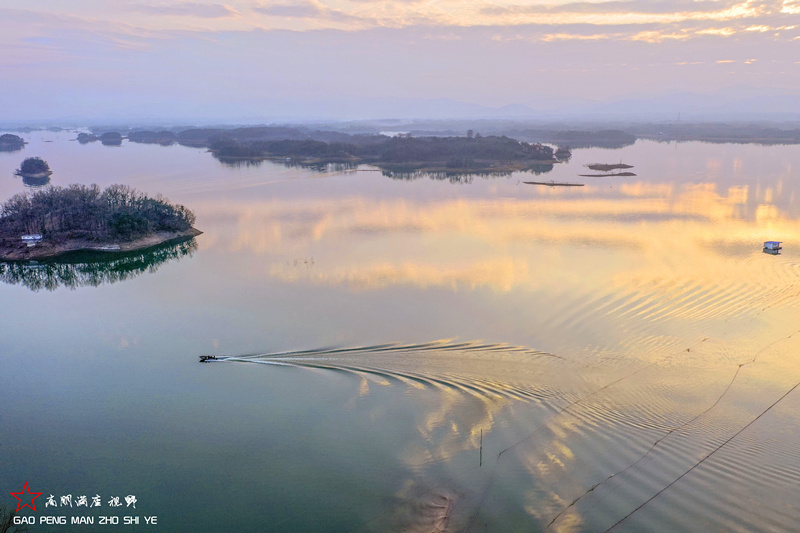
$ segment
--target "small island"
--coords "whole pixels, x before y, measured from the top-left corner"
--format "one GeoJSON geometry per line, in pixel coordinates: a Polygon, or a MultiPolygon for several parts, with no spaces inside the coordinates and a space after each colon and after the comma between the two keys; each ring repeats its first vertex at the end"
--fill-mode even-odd
{"type": "Polygon", "coordinates": [[[17,193],[0,206],[0,261],[23,261],[53,257],[67,253],[82,250],[99,251],[107,253],[141,250],[164,243],[193,237],[202,233],[193,227],[195,215],[183,205],[173,205],[160,196],[153,198],[124,185],[112,185],[104,190],[94,184],[90,186],[74,184],[67,187],[47,187],[31,193],[17,193]]]}
{"type": "Polygon", "coordinates": [[[637,175],[632,172],[614,172],[614,170],[624,170],[633,168],[633,166],[621,162],[617,164],[610,164],[596,163],[584,165],[592,170],[606,172],[603,174],[579,174],[583,177],[632,177],[637,175]]]}
{"type": "Polygon", "coordinates": [[[31,157],[24,160],[16,172],[17,175],[27,178],[46,178],[52,174],[48,163],[39,157],[31,157]]]}
{"type": "Polygon", "coordinates": [[[77,135],[77,141],[81,144],[85,144],[99,140],[99,137],[93,134],[82,132],[77,135]]]}
{"type": "Polygon", "coordinates": [[[26,143],[23,138],[16,135],[10,134],[4,134],[0,136],[0,151],[16,151],[22,149],[26,143]]]}
{"type": "Polygon", "coordinates": [[[589,169],[599,171],[611,171],[621,169],[629,169],[634,167],[631,165],[625,164],[621,163],[615,164],[609,164],[595,163],[586,165],[589,169]]]}
{"type": "Polygon", "coordinates": [[[102,144],[106,146],[120,146],[122,142],[122,135],[117,132],[107,132],[102,134],[99,138],[102,144]]]}

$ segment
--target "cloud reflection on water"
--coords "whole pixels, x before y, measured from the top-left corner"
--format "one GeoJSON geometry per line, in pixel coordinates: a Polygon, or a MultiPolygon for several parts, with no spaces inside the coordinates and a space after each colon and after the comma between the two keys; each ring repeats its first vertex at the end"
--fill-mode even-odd
{"type": "Polygon", "coordinates": [[[755,284],[776,266],[755,255],[764,239],[799,240],[800,219],[777,205],[759,201],[758,197],[773,199],[778,195],[771,187],[752,194],[748,187],[734,186],[721,193],[713,183],[674,185],[639,182],[621,185],[615,197],[598,197],[596,188],[587,187],[586,194],[527,198],[466,198],[416,201],[408,198],[375,201],[365,197],[234,204],[223,208],[216,205],[201,206],[209,217],[228,220],[225,237],[205,245],[224,253],[252,253],[267,259],[251,276],[364,290],[380,289],[395,285],[473,290],[483,286],[502,293],[520,289],[534,290],[557,283],[597,288],[605,283],[638,288],[646,284],[663,284],[664,279],[755,284]],[[297,268],[298,257],[306,268],[297,268]],[[729,261],[737,253],[741,260],[729,261]]]}

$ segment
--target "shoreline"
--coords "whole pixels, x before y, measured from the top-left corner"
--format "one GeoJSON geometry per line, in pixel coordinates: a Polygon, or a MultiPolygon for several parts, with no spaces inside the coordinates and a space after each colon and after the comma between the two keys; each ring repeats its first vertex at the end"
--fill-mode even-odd
{"type": "Polygon", "coordinates": [[[449,167],[445,164],[437,166],[431,165],[414,166],[413,161],[409,166],[402,164],[397,165],[391,164],[371,163],[372,165],[377,166],[384,172],[399,173],[407,173],[454,174],[474,175],[497,174],[507,174],[515,172],[525,172],[533,169],[537,166],[555,165],[559,162],[555,160],[544,160],[540,161],[531,161],[515,163],[500,163],[495,166],[449,167]]]}
{"type": "Polygon", "coordinates": [[[203,233],[193,227],[185,231],[179,232],[155,232],[134,240],[125,242],[113,241],[94,241],[87,239],[71,239],[58,243],[54,243],[43,240],[34,247],[28,247],[22,240],[10,246],[6,245],[0,245],[0,261],[26,261],[55,258],[72,252],[85,251],[96,252],[106,254],[111,254],[143,250],[173,241],[195,237],[203,233]],[[105,246],[119,246],[119,249],[107,250],[100,250],[105,246]]]}
{"type": "Polygon", "coordinates": [[[15,173],[15,175],[25,178],[34,179],[39,179],[48,177],[53,174],[53,171],[49,171],[51,170],[35,173],[22,172],[18,170],[15,173]]]}
{"type": "MultiPolygon", "coordinates": [[[[214,156],[222,162],[248,161],[257,162],[270,161],[276,163],[284,163],[288,161],[303,166],[310,166],[322,164],[342,164],[369,165],[378,167],[381,171],[394,173],[401,172],[447,173],[468,174],[502,174],[514,172],[524,172],[537,166],[552,165],[560,163],[559,159],[513,161],[509,162],[478,160],[479,165],[471,167],[448,167],[446,160],[432,161],[419,161],[389,162],[365,158],[359,158],[352,156],[348,158],[336,158],[294,157],[267,155],[249,156],[214,156]]],[[[209,149],[208,152],[215,153],[209,149]]]]}

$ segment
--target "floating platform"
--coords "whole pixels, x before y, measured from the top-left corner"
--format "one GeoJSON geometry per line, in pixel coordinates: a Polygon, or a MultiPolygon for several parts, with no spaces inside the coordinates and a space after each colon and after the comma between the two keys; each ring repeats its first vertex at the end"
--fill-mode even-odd
{"type": "Polygon", "coordinates": [[[621,169],[626,169],[633,168],[633,166],[625,164],[621,162],[617,164],[606,164],[596,163],[584,165],[592,170],[603,171],[609,171],[621,169]]]}
{"type": "Polygon", "coordinates": [[[624,177],[629,177],[638,176],[632,172],[621,172],[619,173],[593,174],[579,174],[579,176],[584,177],[611,177],[615,176],[624,177]]]}
{"type": "Polygon", "coordinates": [[[560,186],[563,187],[576,187],[583,186],[586,184],[580,183],[558,182],[550,181],[552,182],[541,182],[525,181],[524,184],[541,185],[556,187],[560,186]]]}

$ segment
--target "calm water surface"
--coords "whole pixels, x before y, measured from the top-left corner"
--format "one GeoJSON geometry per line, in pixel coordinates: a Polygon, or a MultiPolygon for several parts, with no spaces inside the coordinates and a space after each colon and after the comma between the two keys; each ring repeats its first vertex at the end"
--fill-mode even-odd
{"type": "MultiPolygon", "coordinates": [[[[465,179],[392,179],[379,172],[305,169],[273,164],[227,167],[202,150],[178,146],[77,144],[72,133],[32,132],[23,151],[0,154],[0,199],[27,189],[12,171],[34,154],[50,161],[53,185],[124,183],[193,208],[203,235],[190,242],[98,263],[96,256],[78,255],[58,263],[3,265],[0,274],[0,503],[13,507],[25,481],[38,493],[36,516],[157,516],[162,531],[745,531],[796,531],[800,513],[797,505],[800,359],[800,147],[639,142],[622,150],[584,149],[536,180],[584,181],[582,188],[544,188],[522,184],[531,174],[465,179]],[[634,165],[635,178],[579,178],[588,163],[622,161],[634,165]],[[50,495],[102,495],[102,509],[43,507],[50,495]],[[105,505],[114,496],[136,495],[136,512],[105,505]],[[764,240],[785,241],[781,256],[762,254],[764,240]],[[199,354],[230,356],[222,362],[197,364],[199,354]]],[[[35,531],[80,530],[87,526],[36,526],[35,531]]]]}

